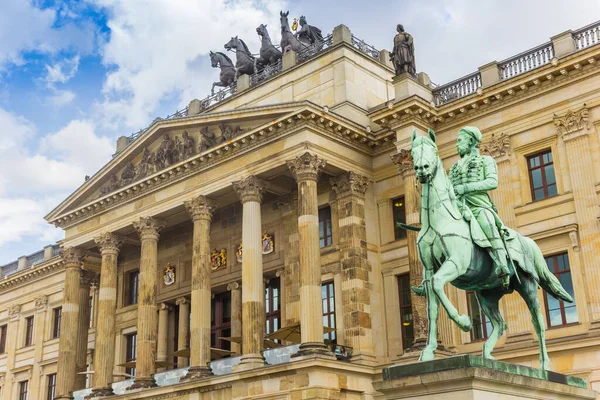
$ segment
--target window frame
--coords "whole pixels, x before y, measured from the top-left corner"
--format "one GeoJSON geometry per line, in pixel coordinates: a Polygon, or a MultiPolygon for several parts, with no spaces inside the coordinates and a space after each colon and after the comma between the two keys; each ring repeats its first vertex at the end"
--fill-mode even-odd
{"type": "MultiPolygon", "coordinates": [[[[335,284],[333,280],[322,282],[321,289],[322,299],[322,314],[323,326],[329,327],[337,330],[335,295],[335,284]],[[323,290],[325,287],[325,297],[323,297],[323,290]]],[[[337,344],[337,335],[335,330],[326,334],[324,331],[324,341],[329,341],[329,344],[337,344]]]]}
{"type": "Polygon", "coordinates": [[[526,161],[528,173],[531,196],[531,200],[535,202],[558,196],[559,193],[558,188],[558,184],[556,176],[556,165],[554,161],[554,155],[551,148],[548,148],[526,156],[526,161]],[[534,189],[533,176],[533,171],[540,170],[542,182],[542,186],[534,189]],[[546,167],[552,164],[554,171],[554,183],[550,184],[547,184],[546,167]],[[543,189],[543,197],[536,199],[535,196],[535,190],[543,189]],[[530,161],[537,158],[539,161],[539,166],[531,167],[530,161]],[[550,195],[548,193],[548,188],[551,186],[555,186],[556,194],[550,195]],[[544,155],[550,154],[551,161],[547,163],[544,163],[544,155]]]}
{"type": "Polygon", "coordinates": [[[281,328],[281,285],[280,278],[275,278],[270,280],[265,286],[265,334],[270,334],[281,328]],[[275,290],[277,294],[274,294],[275,290]]]}
{"type": "Polygon", "coordinates": [[[403,240],[407,238],[407,233],[406,229],[400,228],[396,226],[396,223],[399,222],[406,224],[406,207],[405,196],[404,195],[391,199],[392,214],[392,220],[394,232],[394,241],[403,240]],[[398,222],[396,219],[396,209],[401,208],[403,212],[403,216],[398,222]],[[396,208],[395,203],[400,202],[401,200],[402,206],[396,208]]]}
{"type": "Polygon", "coordinates": [[[57,375],[58,374],[55,373],[47,375],[47,387],[46,400],[54,400],[56,395],[56,377],[57,375]]]}
{"type": "Polygon", "coordinates": [[[329,247],[333,245],[333,231],[331,205],[327,205],[318,209],[318,213],[319,235],[319,245],[320,249],[329,247]],[[329,223],[329,228],[330,235],[327,235],[327,223],[329,223]],[[321,231],[321,224],[325,225],[321,231]],[[320,245],[323,240],[323,246],[320,245]],[[323,236],[321,236],[321,232],[323,232],[323,236]]]}
{"type": "Polygon", "coordinates": [[[5,324],[0,326],[0,354],[4,354],[7,352],[6,349],[7,332],[8,328],[8,324],[5,324]]]}
{"type": "Polygon", "coordinates": [[[550,311],[548,304],[548,298],[549,294],[545,292],[543,293],[546,322],[548,329],[554,329],[579,324],[579,316],[577,313],[577,303],[575,299],[575,285],[573,285],[573,276],[568,251],[557,253],[543,256],[547,264],[547,259],[552,258],[555,266],[554,268],[556,271],[558,264],[558,257],[564,257],[566,263],[567,269],[558,272],[554,272],[548,267],[549,271],[560,281],[560,275],[567,273],[569,273],[571,278],[571,284],[573,288],[573,295],[574,303],[565,307],[565,302],[557,299],[561,316],[561,324],[557,325],[551,325],[550,311]],[[571,322],[566,322],[566,308],[575,308],[577,316],[577,321],[571,322]]]}
{"type": "MultiPolygon", "coordinates": [[[[137,343],[138,345],[137,336],[137,332],[134,332],[123,335],[125,336],[125,363],[129,362],[136,361],[137,357],[137,343]]],[[[136,367],[125,367],[125,373],[130,375],[134,377],[136,376],[136,367]]]]}
{"type": "Polygon", "coordinates": [[[408,349],[413,346],[414,342],[414,328],[412,308],[412,301],[410,285],[410,275],[411,274],[407,273],[397,275],[397,281],[399,300],[399,311],[401,331],[402,347],[405,352],[408,349]],[[410,309],[410,325],[404,325],[403,316],[403,309],[410,309]],[[411,301],[407,304],[404,305],[402,293],[408,293],[408,297],[411,301]],[[401,280],[407,278],[408,278],[408,288],[403,290],[401,280]],[[410,335],[408,333],[409,327],[412,332],[410,335]]]}
{"type": "Polygon", "coordinates": [[[27,400],[28,396],[28,388],[29,380],[19,381],[19,400],[27,400]]]}
{"type": "Polygon", "coordinates": [[[211,304],[211,347],[227,350],[231,350],[231,344],[229,342],[218,338],[223,337],[231,336],[231,291],[227,291],[214,295],[211,304]],[[229,304],[229,322],[224,322],[225,310],[225,304],[228,300],[229,304]],[[215,339],[214,346],[212,340],[213,334],[215,339]],[[229,335],[224,334],[228,329],[229,335]]]}
{"type": "Polygon", "coordinates": [[[32,315],[30,316],[25,318],[25,336],[24,347],[28,347],[34,345],[33,335],[34,333],[34,316],[32,315]]]}
{"type": "Polygon", "coordinates": [[[127,272],[127,287],[126,306],[138,304],[139,298],[139,279],[140,269],[135,269],[127,272]]]}
{"type": "Polygon", "coordinates": [[[60,326],[62,318],[62,305],[61,307],[57,307],[53,309],[53,322],[52,331],[52,335],[51,339],[56,339],[60,337],[60,326]]]}

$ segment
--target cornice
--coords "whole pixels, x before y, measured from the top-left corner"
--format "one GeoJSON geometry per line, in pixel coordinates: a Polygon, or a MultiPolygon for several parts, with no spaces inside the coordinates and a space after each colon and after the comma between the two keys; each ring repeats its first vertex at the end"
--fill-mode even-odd
{"type": "Polygon", "coordinates": [[[27,283],[37,278],[48,275],[64,268],[64,263],[61,257],[55,257],[30,268],[13,274],[6,277],[0,281],[0,291],[14,288],[27,283]]]}
{"type": "Polygon", "coordinates": [[[310,106],[288,115],[284,116],[236,137],[229,141],[209,149],[186,160],[173,165],[141,180],[130,184],[68,212],[59,215],[48,221],[53,224],[64,229],[108,210],[117,205],[131,201],[149,193],[209,168],[218,163],[225,162],[251,150],[282,137],[303,127],[307,126],[326,134],[355,149],[372,155],[374,151],[393,147],[393,132],[389,132],[388,136],[381,136],[376,138],[366,129],[357,124],[343,120],[338,115],[314,106],[310,106]]]}

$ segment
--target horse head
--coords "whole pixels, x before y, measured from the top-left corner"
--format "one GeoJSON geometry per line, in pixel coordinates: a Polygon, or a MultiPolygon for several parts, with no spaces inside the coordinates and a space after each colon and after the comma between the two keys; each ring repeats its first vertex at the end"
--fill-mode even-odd
{"type": "Polygon", "coordinates": [[[216,69],[219,65],[219,58],[217,54],[211,51],[209,53],[211,62],[211,66],[216,69]]]}
{"type": "Polygon", "coordinates": [[[262,38],[267,37],[265,38],[269,38],[269,36],[268,32],[266,28],[267,25],[263,24],[260,24],[256,29],[257,34],[262,38]]]}
{"type": "Polygon", "coordinates": [[[415,131],[413,131],[412,140],[412,147],[411,151],[416,177],[422,184],[429,183],[436,173],[439,163],[438,149],[435,143],[436,139],[436,136],[433,130],[429,129],[428,132],[428,136],[417,136],[415,131]]]}
{"type": "Polygon", "coordinates": [[[280,17],[281,27],[281,31],[284,32],[288,31],[291,32],[290,27],[289,29],[289,24],[287,16],[289,15],[289,11],[288,11],[284,13],[281,10],[280,12],[280,17]]]}
{"type": "Polygon", "coordinates": [[[224,46],[225,49],[229,51],[230,50],[235,49],[237,50],[240,46],[239,40],[237,36],[236,37],[232,37],[229,42],[227,42],[224,46]]]}

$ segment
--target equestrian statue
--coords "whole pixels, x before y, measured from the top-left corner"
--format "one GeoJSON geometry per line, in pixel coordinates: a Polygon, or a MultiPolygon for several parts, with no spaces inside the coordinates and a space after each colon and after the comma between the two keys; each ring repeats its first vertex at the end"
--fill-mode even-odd
{"type": "Polygon", "coordinates": [[[277,63],[282,58],[282,54],[280,50],[275,47],[272,42],[270,36],[268,32],[265,24],[260,24],[256,29],[257,33],[261,39],[261,47],[259,53],[259,58],[257,61],[257,63],[260,68],[264,67],[268,65],[273,65],[277,63]]]}
{"type": "Polygon", "coordinates": [[[215,86],[226,87],[230,86],[234,81],[236,77],[236,71],[232,61],[228,56],[221,52],[214,52],[210,51],[210,56],[211,64],[213,68],[220,68],[220,82],[214,82],[211,89],[211,95],[214,95],[214,90],[215,86]]]}
{"type": "Polygon", "coordinates": [[[291,50],[297,52],[308,46],[299,40],[296,35],[292,32],[290,28],[288,19],[289,11],[286,12],[280,11],[281,35],[281,39],[280,46],[284,54],[291,50]]]}
{"type": "Polygon", "coordinates": [[[237,71],[237,77],[238,77],[244,74],[251,75],[255,73],[256,67],[256,60],[243,40],[239,39],[237,36],[231,38],[231,40],[224,45],[225,49],[229,51],[234,51],[236,55],[236,62],[235,67],[237,71]]]}
{"type": "Polygon", "coordinates": [[[487,192],[496,188],[498,183],[497,167],[493,157],[479,155],[478,146],[483,136],[477,127],[463,127],[458,134],[457,149],[461,159],[450,169],[450,177],[447,176],[438,153],[435,133],[430,129],[427,136],[418,136],[413,132],[411,153],[417,181],[422,184],[421,207],[421,228],[399,223],[402,228],[419,231],[417,239],[418,254],[423,267],[423,283],[411,289],[418,295],[426,296],[429,327],[427,344],[420,354],[420,361],[433,360],[438,345],[437,336],[438,307],[440,302],[450,318],[465,332],[471,331],[472,323],[468,315],[460,314],[444,292],[444,287],[448,282],[460,289],[474,291],[482,310],[491,322],[493,329],[483,346],[483,357],[493,359],[491,354],[495,345],[506,329],[506,325],[499,310],[499,301],[505,294],[517,291],[528,307],[539,342],[540,368],[549,371],[549,359],[545,342],[545,323],[538,299],[537,289],[539,285],[556,299],[571,303],[573,299],[548,268],[541,251],[534,241],[503,225],[487,192]]]}

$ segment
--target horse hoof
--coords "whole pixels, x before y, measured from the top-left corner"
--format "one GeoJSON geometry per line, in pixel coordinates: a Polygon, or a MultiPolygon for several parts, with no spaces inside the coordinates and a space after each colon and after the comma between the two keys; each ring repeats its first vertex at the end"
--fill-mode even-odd
{"type": "Polygon", "coordinates": [[[472,322],[469,316],[465,315],[459,315],[457,318],[457,323],[460,329],[464,331],[465,332],[469,332],[472,328],[472,322]]]}
{"type": "Polygon", "coordinates": [[[434,351],[424,350],[421,353],[419,360],[420,361],[430,361],[434,360],[435,356],[433,352],[434,351]]]}

